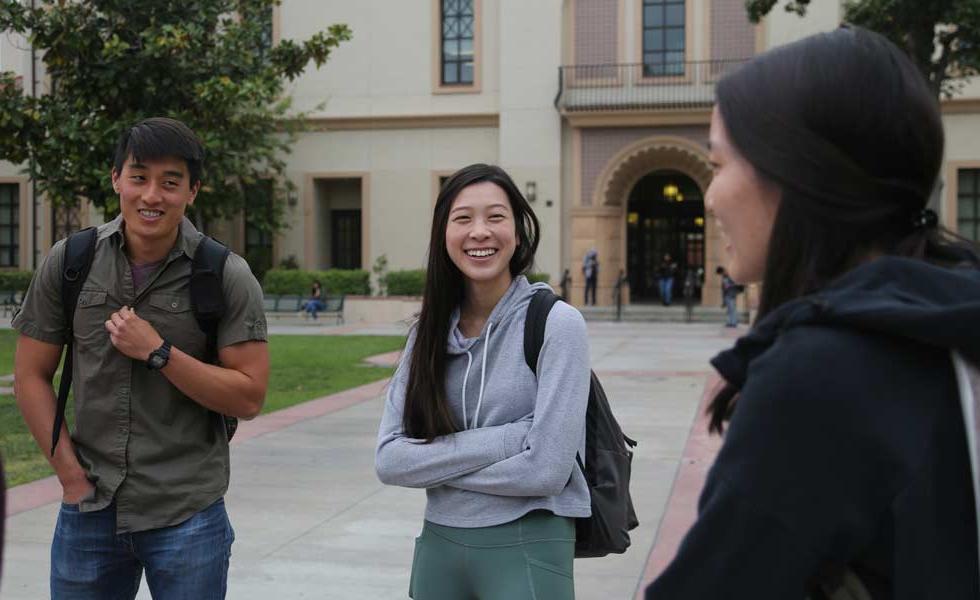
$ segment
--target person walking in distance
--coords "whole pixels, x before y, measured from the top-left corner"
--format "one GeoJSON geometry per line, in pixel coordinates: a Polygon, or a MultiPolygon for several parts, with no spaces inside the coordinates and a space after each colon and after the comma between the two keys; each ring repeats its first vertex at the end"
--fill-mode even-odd
{"type": "Polygon", "coordinates": [[[718,81],[709,137],[713,177],[705,194],[706,208],[717,222],[726,271],[735,282],[760,284],[759,314],[748,333],[711,361],[723,380],[708,402],[710,429],[726,434],[699,501],[698,517],[669,566],[646,590],[647,600],[832,598],[974,600],[980,597],[978,538],[980,450],[980,247],[943,230],[928,205],[943,161],[944,132],[938,99],[919,69],[904,52],[881,35],[858,27],[841,27],[760,54],[718,81]]]}
{"type": "Polygon", "coordinates": [[[153,598],[222,599],[225,595],[233,531],[222,500],[229,483],[228,431],[223,416],[252,418],[262,409],[268,380],[269,362],[261,289],[243,258],[228,254],[221,279],[225,309],[216,330],[217,364],[210,364],[209,339],[198,326],[189,289],[193,259],[204,238],[184,215],[201,188],[204,148],[195,134],[181,121],[153,117],[125,129],[118,142],[111,171],[112,186],[119,198],[120,215],[97,229],[91,266],[74,307],[62,306],[67,242],[56,243],[37,271],[12,326],[19,332],[15,361],[15,391],[18,406],[41,451],[53,467],[63,492],[51,549],[50,589],[53,600],[134,599],[144,573],[153,598]],[[63,348],[70,340],[73,360],[74,432],[62,424],[51,437],[57,409],[52,384],[63,348]],[[64,309],[73,310],[72,328],[67,327],[64,309]]]}
{"type": "Polygon", "coordinates": [[[415,600],[533,600],[573,600],[573,563],[576,535],[575,518],[591,515],[590,492],[575,455],[585,450],[585,421],[590,381],[587,333],[581,313],[559,300],[548,314],[536,377],[524,360],[524,327],[530,299],[548,284],[530,284],[524,275],[531,267],[539,237],[538,219],[509,176],[498,167],[476,163],[452,174],[441,190],[434,209],[422,309],[388,390],[376,451],[376,471],[382,483],[425,489],[427,500],[421,534],[416,541],[408,594],[415,600]]]}
{"type": "Polygon", "coordinates": [[[737,295],[742,292],[742,287],[733,280],[721,265],[716,269],[716,273],[721,276],[722,298],[724,306],[726,310],[726,327],[733,328],[738,327],[739,319],[737,309],[737,295]]]}
{"type": "Polygon", "coordinates": [[[599,263],[597,250],[593,248],[586,252],[583,261],[582,271],[585,282],[585,305],[589,305],[590,301],[590,292],[591,294],[591,304],[596,305],[596,296],[597,282],[599,270],[599,263]]]}

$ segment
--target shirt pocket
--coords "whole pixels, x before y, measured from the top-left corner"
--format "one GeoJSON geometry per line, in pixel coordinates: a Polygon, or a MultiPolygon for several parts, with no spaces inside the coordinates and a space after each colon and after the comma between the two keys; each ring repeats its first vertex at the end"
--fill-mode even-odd
{"type": "Polygon", "coordinates": [[[149,310],[145,318],[150,321],[156,331],[174,346],[196,358],[202,359],[205,349],[206,337],[200,328],[194,315],[189,297],[185,295],[162,293],[155,293],[148,298],[149,310]]]}
{"type": "Polygon", "coordinates": [[[97,355],[104,355],[105,348],[110,345],[108,332],[105,327],[105,323],[113,311],[107,291],[103,290],[82,290],[79,294],[73,320],[73,332],[74,340],[81,351],[91,352],[97,355]]]}

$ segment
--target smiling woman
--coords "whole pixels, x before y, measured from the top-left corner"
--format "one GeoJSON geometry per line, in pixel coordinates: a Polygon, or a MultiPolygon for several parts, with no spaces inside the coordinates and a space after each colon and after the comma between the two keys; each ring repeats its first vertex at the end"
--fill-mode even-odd
{"type": "Polygon", "coordinates": [[[574,597],[572,570],[575,540],[574,518],[589,516],[591,508],[584,476],[575,465],[575,454],[584,451],[589,375],[588,347],[584,319],[575,309],[559,301],[549,314],[536,378],[524,361],[523,346],[525,319],[531,297],[548,285],[527,281],[539,237],[538,221],[512,179],[499,167],[477,164],[459,170],[443,185],[434,210],[422,310],[391,384],[380,429],[376,461],[377,474],[384,483],[426,489],[428,500],[422,534],[416,545],[409,594],[416,600],[468,597],[569,600],[574,597]],[[481,547],[478,568],[462,567],[463,548],[481,547]]]}

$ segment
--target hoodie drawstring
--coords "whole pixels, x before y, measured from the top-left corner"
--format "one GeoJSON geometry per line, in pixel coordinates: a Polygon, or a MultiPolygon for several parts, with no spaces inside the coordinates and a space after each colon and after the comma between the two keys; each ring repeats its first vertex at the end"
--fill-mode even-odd
{"type": "Polygon", "coordinates": [[[466,353],[468,360],[466,371],[464,373],[464,377],[462,387],[462,406],[464,430],[468,428],[468,424],[466,402],[466,391],[468,374],[472,364],[472,354],[467,349],[466,353]]]}
{"type": "Polygon", "coordinates": [[[468,361],[462,384],[462,408],[464,429],[473,429],[477,428],[478,420],[483,398],[485,386],[485,379],[487,356],[489,352],[491,335],[493,324],[489,322],[487,330],[486,344],[482,358],[480,386],[477,405],[471,427],[470,426],[467,413],[466,396],[466,390],[469,372],[472,365],[472,354],[468,349],[466,353],[468,361]]]}
{"type": "Polygon", "coordinates": [[[486,343],[482,360],[480,386],[477,405],[474,416],[472,428],[476,429],[483,398],[487,357],[490,350],[490,341],[493,324],[489,322],[487,332],[486,343]]]}

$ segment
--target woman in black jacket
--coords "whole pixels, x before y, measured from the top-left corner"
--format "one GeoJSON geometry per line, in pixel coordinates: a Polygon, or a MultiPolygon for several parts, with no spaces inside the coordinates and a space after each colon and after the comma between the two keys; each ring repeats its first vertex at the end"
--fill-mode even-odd
{"type": "Polygon", "coordinates": [[[715,174],[705,199],[722,232],[728,272],[739,283],[762,282],[759,316],[751,332],[712,361],[725,383],[709,406],[712,428],[719,433],[727,422],[726,438],[701,495],[698,519],[665,572],[646,591],[647,599],[814,599],[830,597],[963,600],[980,598],[980,568],[974,462],[980,460],[976,420],[966,424],[961,400],[969,398],[969,365],[980,365],[980,277],[976,246],[944,232],[927,206],[941,163],[944,140],[937,100],[912,62],[884,37],[859,28],[842,28],[764,53],[719,82],[709,140],[715,174]]]}

